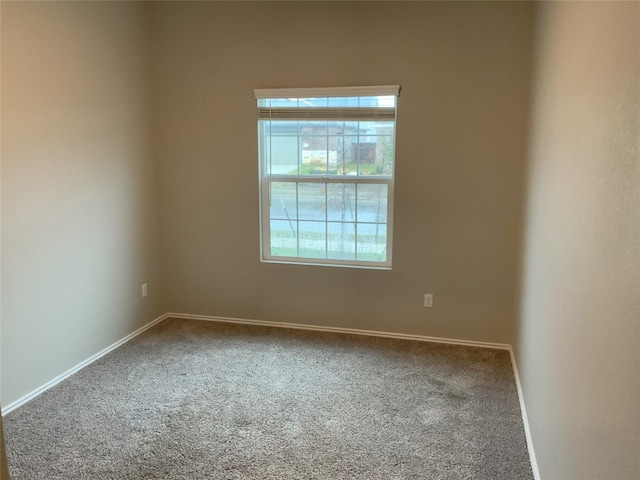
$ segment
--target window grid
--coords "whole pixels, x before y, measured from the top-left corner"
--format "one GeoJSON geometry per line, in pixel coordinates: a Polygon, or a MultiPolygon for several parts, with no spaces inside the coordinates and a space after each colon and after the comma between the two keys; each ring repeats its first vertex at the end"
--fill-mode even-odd
{"type": "MultiPolygon", "coordinates": [[[[367,253],[376,253],[362,251],[367,244],[363,239],[372,234],[366,231],[368,227],[374,227],[373,235],[376,239],[380,237],[380,229],[387,227],[388,221],[382,221],[380,211],[381,207],[379,202],[373,220],[367,220],[360,217],[361,205],[360,199],[364,194],[360,189],[368,183],[360,183],[339,181],[333,182],[327,179],[307,179],[303,183],[295,180],[281,178],[277,183],[293,183],[295,195],[295,218],[291,218],[287,211],[284,215],[279,215],[269,212],[269,222],[276,221],[281,222],[286,221],[289,225],[295,224],[294,232],[296,245],[295,256],[303,256],[302,250],[310,250],[307,244],[313,243],[309,238],[305,238],[305,234],[312,234],[302,226],[321,225],[324,234],[322,240],[324,245],[322,258],[330,259],[332,236],[330,230],[331,226],[343,226],[352,225],[354,229],[353,236],[353,259],[366,261],[367,253]],[[329,218],[330,204],[329,190],[331,185],[338,185],[353,186],[353,207],[350,220],[344,216],[339,220],[329,218]],[[300,183],[322,185],[324,190],[321,198],[324,203],[321,209],[323,212],[321,216],[311,215],[305,216],[300,214],[304,197],[301,198],[300,183]],[[301,241],[305,241],[305,245],[301,246],[301,241]]],[[[276,248],[272,245],[271,254],[275,257],[281,257],[275,252],[276,248]]],[[[389,190],[387,182],[378,182],[379,185],[384,185],[389,190]]],[[[285,211],[284,200],[280,199],[285,211]]],[[[303,258],[317,258],[304,256],[303,258]]],[[[346,250],[340,253],[347,254],[346,250]]]]}
{"type": "MultiPolygon", "coordinates": [[[[267,201],[262,216],[263,260],[379,268],[389,268],[391,259],[391,230],[393,194],[393,152],[395,132],[395,119],[367,120],[360,118],[342,121],[313,119],[313,114],[308,114],[309,120],[266,119],[264,115],[259,119],[259,136],[261,148],[267,157],[261,168],[262,198],[267,201]],[[292,183],[295,194],[295,218],[291,218],[280,193],[275,194],[282,204],[284,214],[274,213],[273,184],[283,185],[292,183]],[[290,155],[274,157],[274,142],[280,150],[285,147],[287,137],[293,141],[296,158],[290,165],[295,168],[286,173],[290,155]],[[371,159],[364,148],[373,150],[373,158],[379,155],[380,163],[363,170],[363,158],[371,159]],[[341,212],[333,195],[343,195],[341,212]],[[295,254],[287,244],[286,236],[294,240],[295,254]],[[285,219],[291,230],[291,235],[283,231],[285,219]],[[276,232],[280,232],[284,242],[276,245],[278,237],[276,232]],[[373,191],[365,190],[366,185],[379,186],[373,191]],[[361,208],[368,210],[365,218],[361,216],[361,208]],[[302,193],[301,188],[305,183],[309,187],[302,193]],[[346,215],[346,210],[351,210],[351,220],[346,215]],[[331,189],[336,185],[343,185],[342,189],[331,189]],[[324,139],[320,144],[313,138],[324,139]],[[287,122],[279,127],[276,122],[287,122]],[[336,220],[336,212],[340,212],[340,217],[336,220]],[[277,161],[278,170],[273,169],[277,161]],[[293,127],[296,134],[290,133],[293,127]]],[[[315,107],[332,106],[330,100],[342,101],[342,99],[325,98],[320,106],[317,98],[297,98],[295,105],[301,106],[313,101],[315,107]]],[[[276,107],[276,101],[266,100],[267,105],[276,107]]],[[[356,96],[355,101],[359,106],[362,100],[356,96]]]]}

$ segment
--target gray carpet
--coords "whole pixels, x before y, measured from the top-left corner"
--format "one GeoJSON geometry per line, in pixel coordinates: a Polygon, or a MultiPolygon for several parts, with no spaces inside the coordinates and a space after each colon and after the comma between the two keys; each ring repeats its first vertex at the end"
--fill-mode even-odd
{"type": "Polygon", "coordinates": [[[162,479],[385,479],[532,479],[515,384],[507,351],[295,330],[168,319],[4,417],[8,456],[13,480],[162,479]]]}

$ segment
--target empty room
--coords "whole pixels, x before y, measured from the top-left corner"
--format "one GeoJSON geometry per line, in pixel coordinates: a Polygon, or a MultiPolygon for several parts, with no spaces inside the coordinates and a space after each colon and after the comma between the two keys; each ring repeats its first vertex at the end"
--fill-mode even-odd
{"type": "Polygon", "coordinates": [[[168,1],[1,1],[0,6],[0,212],[0,438],[1,480],[182,479],[334,479],[639,480],[640,466],[640,2],[168,1]]]}

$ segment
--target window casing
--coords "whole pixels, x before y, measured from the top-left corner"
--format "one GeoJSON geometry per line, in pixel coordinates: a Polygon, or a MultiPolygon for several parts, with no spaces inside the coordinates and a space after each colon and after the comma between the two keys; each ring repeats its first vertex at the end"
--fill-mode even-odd
{"type": "Polygon", "coordinates": [[[258,130],[261,236],[261,260],[269,262],[278,262],[378,268],[391,269],[393,194],[397,98],[400,86],[378,86],[310,89],[255,89],[258,111],[258,130]]]}

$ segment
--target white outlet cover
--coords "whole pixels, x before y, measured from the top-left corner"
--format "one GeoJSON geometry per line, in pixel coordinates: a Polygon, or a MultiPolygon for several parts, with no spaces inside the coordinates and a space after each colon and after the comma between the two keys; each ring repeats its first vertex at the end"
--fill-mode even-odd
{"type": "Polygon", "coordinates": [[[433,295],[431,294],[425,294],[424,297],[424,307],[432,307],[433,305],[433,295]]]}

